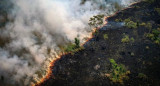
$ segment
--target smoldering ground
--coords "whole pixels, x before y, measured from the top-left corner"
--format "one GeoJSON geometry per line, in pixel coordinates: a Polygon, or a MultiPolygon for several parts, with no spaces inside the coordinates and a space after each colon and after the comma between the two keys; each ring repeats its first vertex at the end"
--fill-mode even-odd
{"type": "MultiPolygon", "coordinates": [[[[7,85],[20,86],[26,86],[32,83],[36,83],[46,73],[45,69],[47,64],[61,52],[59,47],[67,44],[68,43],[73,41],[75,37],[79,37],[82,43],[86,40],[83,39],[87,37],[92,30],[88,25],[88,19],[94,15],[101,14],[109,15],[114,13],[116,9],[113,3],[118,2],[120,6],[125,7],[131,3],[135,1],[131,0],[77,0],[11,0],[5,1],[7,0],[2,0],[0,5],[0,9],[3,9],[6,13],[7,19],[4,26],[0,28],[0,41],[4,43],[0,45],[0,86],[2,82],[3,86],[7,85]],[[82,2],[83,1],[83,5],[82,2]]],[[[3,11],[0,17],[4,19],[3,11]]]]}

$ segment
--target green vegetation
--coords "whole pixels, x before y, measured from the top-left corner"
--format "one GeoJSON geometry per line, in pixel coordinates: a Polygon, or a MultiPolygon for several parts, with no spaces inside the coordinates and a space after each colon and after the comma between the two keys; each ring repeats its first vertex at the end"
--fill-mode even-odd
{"type": "Polygon", "coordinates": [[[110,79],[111,80],[114,82],[117,82],[123,84],[123,80],[125,79],[129,79],[128,74],[130,74],[130,71],[126,70],[125,66],[121,64],[117,64],[114,59],[110,59],[110,63],[112,64],[112,69],[110,75],[108,76],[110,79]]]}
{"type": "Polygon", "coordinates": [[[102,25],[103,24],[103,20],[104,16],[103,14],[101,15],[97,15],[90,18],[88,25],[92,26],[97,28],[98,27],[102,25]]]}
{"type": "Polygon", "coordinates": [[[140,78],[146,79],[147,77],[145,74],[141,73],[139,73],[138,76],[140,78]]]}
{"type": "Polygon", "coordinates": [[[106,41],[109,37],[108,36],[108,35],[109,34],[104,34],[103,37],[106,41]]]}
{"type": "Polygon", "coordinates": [[[130,20],[130,18],[124,20],[125,24],[125,26],[127,26],[129,28],[135,28],[133,29],[137,28],[138,25],[136,25],[138,24],[130,20]]]}
{"type": "Polygon", "coordinates": [[[155,8],[155,10],[160,16],[160,8],[155,8]]]}
{"type": "Polygon", "coordinates": [[[149,33],[150,32],[152,28],[152,24],[148,22],[145,27],[149,29],[149,33]]]}
{"type": "Polygon", "coordinates": [[[144,22],[140,24],[140,26],[144,26],[150,30],[152,29],[152,24],[150,22],[146,23],[144,22]]]}
{"type": "Polygon", "coordinates": [[[73,53],[78,51],[84,49],[84,47],[81,47],[80,44],[80,40],[77,38],[75,38],[75,40],[74,44],[72,43],[68,44],[65,48],[64,46],[64,50],[65,52],[69,52],[73,53]]]}
{"type": "Polygon", "coordinates": [[[75,47],[78,48],[80,47],[80,40],[77,38],[75,38],[75,47]]]}
{"type": "Polygon", "coordinates": [[[153,43],[160,44],[160,29],[158,28],[159,29],[155,29],[151,31],[153,32],[146,34],[146,38],[147,37],[153,41],[155,42],[153,43]]]}
{"type": "Polygon", "coordinates": [[[145,23],[144,22],[139,25],[141,26],[145,26],[147,24],[145,23]]]}
{"type": "Polygon", "coordinates": [[[130,38],[129,35],[123,34],[123,38],[121,40],[122,43],[134,42],[135,41],[133,37],[130,38]]]}
{"type": "Polygon", "coordinates": [[[124,21],[120,18],[121,19],[115,19],[116,22],[120,22],[124,21]]]}
{"type": "Polygon", "coordinates": [[[121,42],[126,43],[130,41],[130,40],[128,35],[124,35],[124,36],[121,40],[121,42]]]}
{"type": "Polygon", "coordinates": [[[132,36],[130,39],[131,42],[134,42],[135,40],[132,36]]]}

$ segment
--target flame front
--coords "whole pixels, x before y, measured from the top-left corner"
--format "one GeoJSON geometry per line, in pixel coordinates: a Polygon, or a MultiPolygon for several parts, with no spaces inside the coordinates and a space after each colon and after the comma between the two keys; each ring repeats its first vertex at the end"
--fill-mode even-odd
{"type": "MultiPolygon", "coordinates": [[[[67,55],[69,53],[65,53],[63,52],[61,53],[60,53],[58,57],[54,59],[48,64],[48,68],[45,70],[47,71],[46,75],[42,78],[41,79],[41,80],[36,83],[38,84],[34,84],[31,86],[40,86],[41,84],[42,83],[46,80],[50,78],[51,76],[55,77],[52,75],[52,71],[51,68],[53,68],[56,61],[60,59],[62,59],[60,58],[64,55],[67,55]]],[[[85,43],[86,45],[86,41],[87,42],[94,37],[93,33],[97,32],[95,31],[97,30],[101,28],[102,27],[97,27],[99,28],[94,28],[90,34],[88,39],[82,44],[81,45],[82,47],[85,43]]],[[[104,25],[103,23],[102,28],[103,26],[108,24],[107,18],[108,19],[110,17],[114,16],[119,12],[116,12],[116,13],[110,16],[105,16],[104,19],[104,25]]],[[[133,5],[140,2],[141,1],[130,4],[133,5]]],[[[122,9],[124,10],[132,7],[127,7],[129,8],[122,9]]]]}

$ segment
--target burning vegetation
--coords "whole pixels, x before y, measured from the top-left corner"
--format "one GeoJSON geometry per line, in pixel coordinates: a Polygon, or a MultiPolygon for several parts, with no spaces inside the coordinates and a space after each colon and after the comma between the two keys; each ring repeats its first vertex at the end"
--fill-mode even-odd
{"type": "MultiPolygon", "coordinates": [[[[97,1],[87,0],[66,0],[66,2],[58,1],[46,0],[46,3],[42,0],[26,0],[20,1],[13,0],[11,4],[6,6],[13,9],[6,8],[0,11],[0,34],[0,86],[26,86],[30,85],[37,86],[83,86],[121,86],[121,85],[128,86],[138,86],[142,85],[149,86],[159,86],[160,75],[159,74],[159,60],[160,50],[159,46],[160,42],[160,12],[159,8],[160,4],[158,0],[142,0],[141,2],[133,3],[130,7],[126,8],[129,4],[137,0],[123,0],[120,2],[117,0],[101,0],[97,1]],[[68,9],[76,8],[73,10],[68,10],[68,9]],[[31,3],[33,6],[28,7],[31,3]],[[51,10],[55,9],[54,12],[51,10]]],[[[0,1],[0,9],[5,7],[6,2],[0,1]]]]}
{"type": "MultiPolygon", "coordinates": [[[[156,0],[152,2],[148,1],[143,1],[132,5],[128,8],[124,10],[120,11],[114,15],[108,18],[108,22],[111,26],[115,24],[109,22],[114,22],[118,23],[120,22],[124,22],[124,26],[112,28],[101,24],[101,15],[91,17],[89,23],[90,26],[93,27],[103,26],[102,28],[96,29],[91,38],[83,45],[84,49],[74,52],[74,54],[69,53],[65,55],[61,56],[61,58],[57,60],[52,68],[52,74],[49,79],[47,79],[43,82],[37,86],[50,86],[54,85],[57,86],[59,85],[64,86],[68,85],[69,86],[79,86],[83,85],[92,86],[103,86],[101,85],[110,86],[128,86],[126,85],[134,86],[143,85],[141,86],[147,85],[152,86],[152,85],[156,86],[160,86],[159,80],[160,80],[158,71],[159,71],[159,53],[159,49],[160,51],[158,39],[159,41],[159,15],[157,11],[153,9],[156,7],[156,9],[159,5],[155,4],[156,0]],[[142,10],[150,10],[146,12],[142,10]]],[[[74,47],[78,44],[78,40],[76,44],[76,39],[75,39],[74,47]]],[[[72,50],[76,48],[70,47],[68,48],[72,50]]]]}

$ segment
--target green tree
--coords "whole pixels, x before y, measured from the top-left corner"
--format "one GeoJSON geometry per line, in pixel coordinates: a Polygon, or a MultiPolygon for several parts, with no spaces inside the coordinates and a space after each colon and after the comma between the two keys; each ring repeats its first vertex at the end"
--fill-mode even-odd
{"type": "Polygon", "coordinates": [[[80,40],[77,38],[75,38],[75,42],[76,48],[79,48],[80,46],[80,40]]]}
{"type": "Polygon", "coordinates": [[[101,15],[97,15],[90,18],[88,25],[92,26],[97,28],[98,27],[102,25],[103,24],[103,20],[104,16],[103,14],[101,15]]]}
{"type": "Polygon", "coordinates": [[[130,74],[130,71],[127,70],[124,65],[120,64],[117,64],[115,60],[114,59],[110,59],[110,63],[112,64],[112,70],[109,76],[109,77],[113,82],[117,82],[123,84],[123,79],[127,79],[130,78],[126,75],[130,74]]]}

